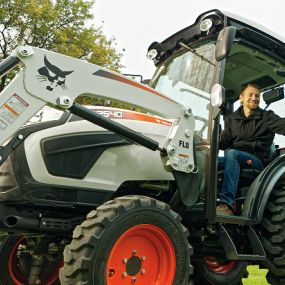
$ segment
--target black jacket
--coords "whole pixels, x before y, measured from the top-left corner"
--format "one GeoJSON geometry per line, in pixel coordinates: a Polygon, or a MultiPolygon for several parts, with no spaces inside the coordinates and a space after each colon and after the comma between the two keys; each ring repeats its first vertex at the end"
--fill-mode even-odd
{"type": "Polygon", "coordinates": [[[285,135],[285,118],[281,118],[272,111],[267,111],[258,107],[250,116],[245,117],[242,105],[238,110],[229,115],[228,120],[226,123],[225,130],[221,133],[220,149],[224,150],[230,148],[248,152],[256,156],[266,165],[270,162],[271,158],[270,151],[273,141],[275,133],[285,135]]]}

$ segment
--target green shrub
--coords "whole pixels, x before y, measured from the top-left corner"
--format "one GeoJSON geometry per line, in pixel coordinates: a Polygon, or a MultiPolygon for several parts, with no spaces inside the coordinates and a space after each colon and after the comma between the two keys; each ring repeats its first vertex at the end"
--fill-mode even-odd
{"type": "Polygon", "coordinates": [[[266,277],[267,270],[265,269],[259,269],[259,267],[257,266],[248,266],[247,271],[248,269],[249,274],[248,278],[244,279],[243,280],[243,285],[250,285],[254,284],[262,285],[266,285],[270,284],[266,281],[266,277]]]}

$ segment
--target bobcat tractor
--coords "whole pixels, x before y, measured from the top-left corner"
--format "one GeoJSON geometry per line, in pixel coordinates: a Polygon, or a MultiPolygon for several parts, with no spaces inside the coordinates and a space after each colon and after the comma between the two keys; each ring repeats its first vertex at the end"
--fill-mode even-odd
{"type": "Polygon", "coordinates": [[[5,76],[12,70],[18,73],[0,95],[0,152],[1,174],[0,197],[0,228],[1,236],[0,261],[0,285],[72,284],[105,285],[186,285],[190,284],[239,285],[247,275],[247,265],[255,265],[268,269],[267,280],[272,285],[285,285],[285,157],[276,145],[269,149],[273,161],[261,172],[249,168],[241,172],[235,214],[231,216],[216,216],[216,204],[223,173],[217,170],[218,144],[221,125],[226,124],[226,118],[233,110],[242,86],[250,82],[260,85],[266,107],[281,112],[284,104],[285,62],[285,41],[264,28],[239,17],[216,10],[211,10],[199,16],[195,23],[160,42],[155,42],[149,47],[148,55],[157,68],[148,86],[134,81],[98,66],[36,47],[19,46],[0,65],[0,75],[5,76]],[[114,102],[126,102],[140,112],[100,106],[83,106],[74,101],[81,96],[97,97],[114,102]],[[35,124],[25,124],[46,105],[62,111],[59,119],[35,124]]]}

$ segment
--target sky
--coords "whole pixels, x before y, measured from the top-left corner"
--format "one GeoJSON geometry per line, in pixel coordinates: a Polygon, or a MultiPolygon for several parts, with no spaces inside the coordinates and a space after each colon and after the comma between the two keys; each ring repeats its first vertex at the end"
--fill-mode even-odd
{"type": "Polygon", "coordinates": [[[120,70],[124,73],[139,74],[145,79],[150,79],[154,71],[154,63],[146,58],[146,53],[149,46],[154,40],[160,42],[176,32],[194,23],[199,14],[212,9],[218,9],[236,14],[255,22],[279,34],[285,38],[285,22],[284,18],[285,4],[285,0],[241,0],[237,1],[227,0],[205,0],[201,1],[179,0],[172,1],[168,0],[96,0],[94,7],[95,26],[102,26],[102,30],[108,38],[115,37],[116,49],[123,53],[122,64],[126,67],[120,70]]]}

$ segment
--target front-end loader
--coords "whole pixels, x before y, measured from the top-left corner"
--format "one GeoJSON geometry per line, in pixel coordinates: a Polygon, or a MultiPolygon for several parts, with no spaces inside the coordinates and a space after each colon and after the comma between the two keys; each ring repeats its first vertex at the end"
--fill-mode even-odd
{"type": "Polygon", "coordinates": [[[153,60],[157,68],[148,86],[134,81],[98,66],[36,47],[19,46],[0,65],[0,77],[17,68],[18,74],[0,95],[0,154],[1,174],[0,197],[0,228],[2,239],[0,246],[0,284],[35,285],[69,284],[124,285],[128,284],[149,285],[185,285],[190,284],[239,285],[247,274],[247,265],[252,264],[268,269],[267,280],[272,285],[285,284],[285,191],[285,158],[279,147],[272,147],[272,162],[261,172],[251,169],[241,173],[237,201],[237,214],[230,216],[216,216],[217,194],[224,174],[217,169],[218,145],[221,125],[233,110],[242,86],[250,82],[260,85],[266,107],[282,113],[283,87],[285,80],[285,41],[264,28],[233,15],[216,10],[211,10],[200,15],[192,25],[176,33],[160,43],[155,42],[149,47],[148,57],[153,60]],[[101,106],[83,106],[75,102],[80,96],[103,98],[113,102],[126,102],[141,112],[101,106]],[[26,123],[46,105],[63,111],[59,119],[35,124],[26,123]]]}

